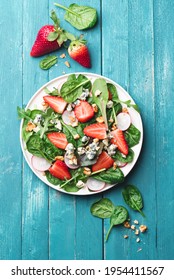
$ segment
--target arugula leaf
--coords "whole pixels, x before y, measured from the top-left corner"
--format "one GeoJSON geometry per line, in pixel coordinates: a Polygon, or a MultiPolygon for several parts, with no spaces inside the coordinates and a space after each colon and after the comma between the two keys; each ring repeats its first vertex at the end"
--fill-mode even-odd
{"type": "Polygon", "coordinates": [[[64,134],[65,134],[67,139],[68,143],[71,143],[76,147],[77,142],[76,141],[74,138],[74,137],[77,133],[76,129],[73,127],[69,125],[66,125],[62,120],[61,123],[63,127],[62,129],[64,134]]]}
{"type": "Polygon", "coordinates": [[[59,92],[57,88],[55,88],[55,86],[53,91],[50,91],[47,87],[45,88],[44,89],[45,93],[46,93],[52,96],[59,96],[59,92]]]}
{"type": "Polygon", "coordinates": [[[131,125],[128,129],[124,134],[126,141],[128,144],[128,145],[130,148],[138,144],[140,140],[141,134],[141,133],[132,123],[131,125]]]}
{"type": "Polygon", "coordinates": [[[54,5],[63,9],[66,10],[65,16],[64,17],[66,21],[67,21],[73,26],[79,30],[83,30],[89,28],[91,28],[96,24],[97,20],[97,13],[96,9],[93,8],[88,6],[80,6],[76,4],[71,4],[68,8],[60,4],[54,3],[54,5]]]}
{"type": "Polygon", "coordinates": [[[124,175],[122,171],[118,167],[115,171],[111,166],[111,168],[107,170],[97,174],[91,176],[94,178],[98,180],[103,181],[110,184],[120,183],[124,181],[124,175]]]}
{"type": "Polygon", "coordinates": [[[49,56],[51,55],[48,56],[44,58],[40,61],[39,65],[41,69],[46,70],[50,69],[52,66],[56,64],[58,59],[57,56],[49,56]]]}
{"type": "Polygon", "coordinates": [[[31,110],[30,109],[24,110],[26,109],[20,108],[18,105],[17,110],[17,111],[19,119],[23,119],[23,118],[28,120],[29,122],[31,120],[31,116],[30,118],[31,114],[31,110]]]}
{"type": "Polygon", "coordinates": [[[106,125],[107,131],[108,129],[108,125],[106,113],[106,107],[108,100],[108,91],[106,82],[103,78],[99,78],[95,80],[92,87],[92,93],[93,99],[96,104],[99,108],[103,117],[104,121],[106,125]],[[101,92],[99,96],[96,96],[97,91],[101,92]]]}

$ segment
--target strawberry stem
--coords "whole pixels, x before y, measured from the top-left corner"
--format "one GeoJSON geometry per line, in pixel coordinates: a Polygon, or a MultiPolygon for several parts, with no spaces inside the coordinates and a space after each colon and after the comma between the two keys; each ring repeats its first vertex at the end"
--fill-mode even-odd
{"type": "Polygon", "coordinates": [[[70,13],[76,15],[74,16],[78,16],[78,14],[64,6],[60,4],[56,3],[54,3],[54,5],[63,9],[69,12],[70,13]]]}

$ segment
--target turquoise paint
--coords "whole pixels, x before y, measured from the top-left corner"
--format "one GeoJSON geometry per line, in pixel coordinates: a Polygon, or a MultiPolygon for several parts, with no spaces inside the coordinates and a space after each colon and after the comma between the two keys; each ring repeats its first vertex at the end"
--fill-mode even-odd
{"type": "MultiPolygon", "coordinates": [[[[1,132],[0,145],[1,149],[0,162],[1,166],[0,181],[0,259],[104,259],[174,259],[174,252],[172,241],[174,222],[172,218],[174,207],[173,200],[174,196],[172,175],[173,167],[173,122],[174,118],[173,107],[173,87],[174,57],[173,53],[174,35],[173,17],[174,9],[174,1],[142,1],[136,0],[130,1],[124,0],[78,1],[79,4],[87,4],[97,8],[99,20],[95,28],[83,32],[88,42],[92,60],[92,69],[85,69],[67,56],[66,60],[70,62],[71,68],[66,67],[63,59],[59,58],[58,65],[47,71],[41,70],[38,65],[40,58],[30,58],[29,53],[38,30],[41,26],[50,22],[49,13],[54,7],[61,21],[61,26],[79,36],[82,32],[74,29],[69,23],[63,20],[64,10],[55,8],[50,1],[21,1],[21,5],[11,0],[0,5],[1,26],[4,31],[1,35],[2,44],[0,45],[1,57],[0,64],[1,80],[1,132]],[[60,193],[50,188],[40,181],[32,172],[22,157],[19,140],[19,122],[16,115],[16,105],[25,105],[38,88],[48,81],[63,74],[82,71],[92,72],[105,75],[122,85],[132,96],[140,107],[144,125],[144,142],[142,152],[136,165],[123,184],[101,194],[87,197],[78,197],[60,193]],[[142,218],[139,214],[129,209],[131,219],[137,219],[141,223],[145,223],[149,228],[148,233],[140,236],[143,242],[137,243],[134,233],[121,227],[114,228],[107,243],[103,241],[109,226],[109,221],[103,222],[90,214],[90,207],[93,202],[102,197],[108,197],[116,204],[121,204],[125,206],[121,194],[122,189],[128,182],[137,185],[143,194],[146,219],[142,218]],[[12,21],[14,27],[8,31],[8,41],[6,36],[7,24],[12,21]],[[123,234],[128,234],[129,238],[125,240],[123,234]],[[137,252],[139,248],[143,249],[137,252]]],[[[68,5],[73,2],[63,0],[62,4],[68,5]]],[[[59,50],[55,52],[59,57],[63,50],[59,50]]]]}

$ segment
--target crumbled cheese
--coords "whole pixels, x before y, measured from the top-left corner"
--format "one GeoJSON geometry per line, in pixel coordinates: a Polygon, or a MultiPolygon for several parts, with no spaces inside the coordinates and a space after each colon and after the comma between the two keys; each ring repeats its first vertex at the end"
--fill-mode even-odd
{"type": "Polygon", "coordinates": [[[86,154],[87,158],[90,160],[94,159],[94,158],[96,155],[96,151],[87,151],[86,154]]]}
{"type": "Polygon", "coordinates": [[[135,235],[139,235],[139,230],[137,228],[135,231],[135,235]]]}
{"type": "Polygon", "coordinates": [[[86,136],[83,136],[81,140],[82,142],[83,143],[87,143],[85,142],[89,141],[90,138],[85,135],[86,136]]]}
{"type": "Polygon", "coordinates": [[[70,63],[67,61],[66,60],[64,64],[69,68],[70,68],[70,63]]]}
{"type": "Polygon", "coordinates": [[[38,123],[39,125],[42,120],[42,115],[41,114],[37,114],[35,117],[35,120],[34,118],[33,123],[37,125],[38,123]]]}
{"type": "Polygon", "coordinates": [[[86,153],[86,149],[83,147],[78,147],[77,152],[79,155],[82,155],[86,153]]]}
{"type": "Polygon", "coordinates": [[[140,242],[140,238],[137,238],[136,241],[138,244],[140,242]]]}
{"type": "Polygon", "coordinates": [[[113,107],[113,101],[111,100],[110,99],[107,103],[106,107],[109,109],[113,107]]]}
{"type": "Polygon", "coordinates": [[[81,180],[79,180],[76,185],[78,188],[83,188],[85,185],[85,183],[81,180]]]}
{"type": "Polygon", "coordinates": [[[128,237],[128,235],[124,235],[124,239],[127,239],[128,237]]]}
{"type": "Polygon", "coordinates": [[[58,119],[56,122],[55,128],[59,129],[57,130],[62,130],[62,125],[60,121],[58,119]]]}
{"type": "Polygon", "coordinates": [[[75,135],[74,136],[75,141],[76,140],[80,138],[80,136],[81,135],[77,134],[75,135]]]}
{"type": "Polygon", "coordinates": [[[66,57],[65,53],[62,53],[60,56],[60,58],[65,58],[66,57]]]}
{"type": "Polygon", "coordinates": [[[86,90],[82,92],[81,96],[78,98],[81,100],[86,100],[86,99],[89,95],[89,91],[87,88],[86,90]]]}
{"type": "Polygon", "coordinates": [[[108,149],[108,154],[111,156],[115,154],[117,149],[117,146],[115,144],[111,144],[108,148],[107,151],[108,149]]]}
{"type": "Polygon", "coordinates": [[[41,128],[39,126],[35,126],[37,127],[33,128],[33,130],[36,134],[39,130],[40,131],[41,128]]]}
{"type": "Polygon", "coordinates": [[[66,109],[68,112],[71,112],[73,108],[72,109],[72,105],[73,104],[69,103],[66,109]]]}
{"type": "Polygon", "coordinates": [[[135,228],[135,225],[131,225],[131,229],[134,230],[135,230],[136,226],[135,228]]]}
{"type": "Polygon", "coordinates": [[[102,92],[98,89],[97,89],[94,94],[96,97],[100,96],[100,95],[102,92]]]}
{"type": "Polygon", "coordinates": [[[139,224],[138,220],[134,220],[134,224],[139,224]]]}
{"type": "Polygon", "coordinates": [[[73,104],[77,106],[78,105],[80,105],[80,100],[76,100],[73,104]]]}
{"type": "Polygon", "coordinates": [[[65,149],[67,151],[74,153],[74,151],[75,149],[73,144],[72,143],[68,143],[65,149]]]}

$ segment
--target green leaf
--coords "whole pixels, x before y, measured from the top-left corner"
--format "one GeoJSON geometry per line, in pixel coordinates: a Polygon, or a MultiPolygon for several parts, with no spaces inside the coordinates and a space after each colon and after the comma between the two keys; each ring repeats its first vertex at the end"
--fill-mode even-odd
{"type": "Polygon", "coordinates": [[[127,143],[130,148],[138,144],[140,140],[141,134],[141,133],[132,123],[131,125],[125,133],[124,132],[125,138],[127,143]]]}
{"type": "Polygon", "coordinates": [[[50,91],[47,87],[45,88],[44,89],[45,93],[46,93],[52,96],[59,96],[59,92],[57,88],[53,88],[55,89],[52,91],[50,91]]]}
{"type": "Polygon", "coordinates": [[[55,25],[56,28],[58,28],[60,24],[60,21],[57,16],[54,10],[51,11],[51,16],[50,17],[53,21],[55,25]]]}
{"type": "Polygon", "coordinates": [[[27,119],[29,122],[31,119],[31,110],[30,109],[26,110],[22,108],[21,109],[18,105],[17,110],[18,118],[21,119],[27,119]]]}
{"type": "Polygon", "coordinates": [[[59,184],[63,181],[53,176],[52,175],[49,171],[46,171],[45,174],[47,179],[51,184],[56,185],[61,185],[59,184]]]}
{"type": "Polygon", "coordinates": [[[26,144],[28,152],[31,153],[31,154],[39,157],[46,158],[44,152],[43,153],[44,149],[44,143],[42,139],[37,135],[32,135],[29,139],[26,144]]]}
{"type": "Polygon", "coordinates": [[[92,177],[98,180],[103,181],[107,183],[112,184],[120,183],[124,181],[124,175],[122,171],[120,170],[122,169],[116,168],[116,170],[114,170],[111,166],[111,168],[98,174],[92,175],[92,177]]]}
{"type": "Polygon", "coordinates": [[[111,83],[107,83],[108,92],[109,90],[112,95],[112,101],[113,101],[117,102],[118,98],[118,95],[116,87],[112,84],[111,83]]]}
{"type": "Polygon", "coordinates": [[[91,28],[96,24],[97,20],[97,13],[96,9],[93,8],[88,6],[80,6],[76,4],[71,4],[68,8],[56,3],[54,5],[58,7],[62,8],[67,11],[66,12],[64,17],[66,21],[67,21],[73,26],[79,30],[83,30],[86,29],[91,28]]]}
{"type": "Polygon", "coordinates": [[[61,32],[57,39],[57,41],[60,47],[65,41],[66,43],[67,39],[67,38],[65,33],[63,32],[61,32]]]}
{"type": "Polygon", "coordinates": [[[57,31],[53,31],[55,32],[50,32],[47,37],[47,40],[51,42],[56,40],[58,38],[59,34],[57,31]]]}
{"type": "Polygon", "coordinates": [[[22,139],[26,142],[27,142],[33,133],[33,131],[26,131],[26,128],[28,124],[28,120],[26,119],[25,118],[23,123],[22,130],[22,139]]]}
{"type": "Polygon", "coordinates": [[[140,192],[137,187],[136,187],[132,185],[127,185],[129,186],[126,186],[122,192],[123,197],[125,201],[127,204],[128,205],[134,210],[139,211],[142,216],[145,217],[144,213],[140,210],[143,208],[143,201],[142,196],[140,192]]]}
{"type": "Polygon", "coordinates": [[[106,218],[110,218],[112,214],[113,213],[115,208],[113,204],[110,199],[104,198],[103,198],[98,201],[92,204],[91,208],[90,209],[92,215],[103,219],[106,218]]]}
{"type": "Polygon", "coordinates": [[[129,152],[127,156],[123,157],[122,153],[121,152],[117,150],[116,154],[112,156],[112,158],[117,160],[123,163],[129,163],[133,161],[134,155],[134,151],[131,149],[129,149],[129,152]]]}
{"type": "Polygon", "coordinates": [[[66,31],[65,32],[66,38],[71,41],[74,41],[76,38],[74,35],[66,31]]]}
{"type": "Polygon", "coordinates": [[[40,61],[39,65],[41,69],[46,70],[50,69],[52,66],[56,64],[58,59],[57,56],[48,56],[46,57],[40,61]]]}

